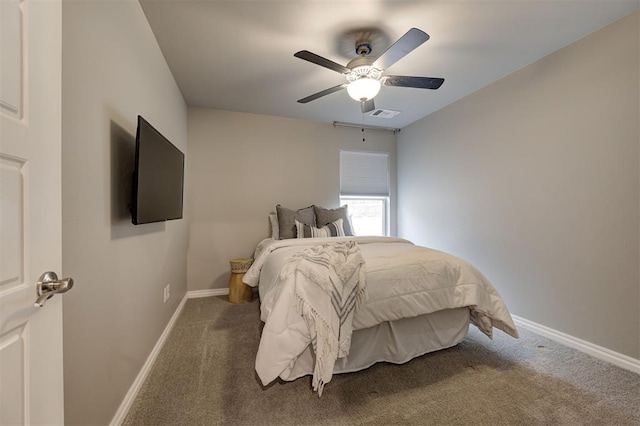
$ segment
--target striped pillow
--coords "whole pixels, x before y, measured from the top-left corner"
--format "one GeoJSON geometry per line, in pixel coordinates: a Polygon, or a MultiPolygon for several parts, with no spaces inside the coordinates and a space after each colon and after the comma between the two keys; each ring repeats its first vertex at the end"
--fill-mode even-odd
{"type": "Polygon", "coordinates": [[[321,228],[318,228],[301,223],[297,220],[295,221],[297,232],[297,238],[308,238],[329,237],[346,236],[343,227],[343,219],[339,219],[333,222],[332,222],[321,228]]]}

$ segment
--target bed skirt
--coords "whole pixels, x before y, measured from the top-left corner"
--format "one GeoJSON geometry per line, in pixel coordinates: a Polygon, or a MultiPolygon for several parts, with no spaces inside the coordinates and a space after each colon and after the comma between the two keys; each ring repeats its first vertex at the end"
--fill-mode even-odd
{"type": "MultiPolygon", "coordinates": [[[[406,318],[390,322],[385,322],[370,328],[358,330],[353,332],[350,351],[346,364],[339,358],[335,365],[334,374],[353,372],[365,369],[378,362],[388,362],[400,364],[427,353],[455,346],[467,335],[470,322],[469,308],[457,308],[444,310],[411,318],[406,318]]],[[[314,368],[314,353],[309,345],[298,358],[290,370],[282,373],[279,377],[284,380],[291,381],[306,375],[312,375],[314,368]]]]}

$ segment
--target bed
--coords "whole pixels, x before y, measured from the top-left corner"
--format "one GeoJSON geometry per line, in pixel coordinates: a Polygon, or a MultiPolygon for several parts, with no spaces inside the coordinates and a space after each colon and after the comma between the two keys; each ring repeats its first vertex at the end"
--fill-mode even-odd
{"type": "Polygon", "coordinates": [[[423,354],[455,346],[466,336],[470,324],[474,325],[491,338],[494,326],[517,339],[518,333],[505,303],[492,285],[474,266],[450,254],[416,245],[406,239],[391,237],[360,237],[350,236],[275,239],[269,238],[259,242],[254,255],[255,260],[243,279],[246,284],[259,288],[261,316],[264,326],[256,359],[256,371],[263,384],[267,385],[278,378],[289,381],[308,375],[313,375],[314,388],[321,395],[324,384],[331,380],[331,374],[363,370],[377,362],[403,363],[423,354]],[[317,347],[319,339],[300,313],[296,283],[302,275],[284,275],[282,271],[303,253],[324,248],[330,251],[332,247],[349,247],[362,258],[361,266],[362,280],[366,285],[365,294],[355,308],[349,321],[352,332],[347,340],[347,356],[333,360],[329,377],[319,377],[317,347]]]}

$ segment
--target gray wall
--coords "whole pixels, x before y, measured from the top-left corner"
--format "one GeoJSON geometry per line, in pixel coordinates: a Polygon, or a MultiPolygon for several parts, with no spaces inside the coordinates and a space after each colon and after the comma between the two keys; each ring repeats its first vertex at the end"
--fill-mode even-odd
{"type": "MultiPolygon", "coordinates": [[[[389,152],[391,165],[391,192],[395,193],[396,136],[390,131],[366,131],[366,142],[362,141],[361,129],[335,127],[331,124],[276,117],[198,108],[188,108],[189,159],[188,163],[189,183],[188,192],[190,219],[188,266],[188,290],[227,288],[229,277],[229,259],[251,256],[258,242],[269,235],[268,215],[278,203],[295,209],[314,204],[330,207],[339,207],[339,150],[344,149],[389,152]]],[[[395,233],[395,206],[391,206],[392,233],[395,233]]]]}
{"type": "Polygon", "coordinates": [[[188,232],[187,220],[136,226],[132,225],[127,205],[130,199],[137,114],[141,114],[182,150],[186,152],[187,125],[186,106],[153,36],[139,3],[134,1],[98,2],[64,1],[63,6],[63,98],[62,102],[63,164],[63,274],[75,278],[75,288],[64,297],[64,351],[65,415],[67,424],[109,424],[186,291],[186,256],[188,232]],[[162,287],[171,283],[171,299],[163,304],[162,287]]]}
{"type": "Polygon", "coordinates": [[[640,330],[639,221],[640,215],[639,120],[639,16],[638,12],[593,34],[402,130],[398,139],[398,234],[429,246],[452,252],[474,263],[494,283],[516,315],[637,359],[640,355],[640,330]]]}

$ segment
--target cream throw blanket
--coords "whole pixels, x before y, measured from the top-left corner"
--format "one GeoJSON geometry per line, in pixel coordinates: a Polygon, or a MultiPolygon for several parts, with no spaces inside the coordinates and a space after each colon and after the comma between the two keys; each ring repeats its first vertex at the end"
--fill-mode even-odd
{"type": "Polygon", "coordinates": [[[331,380],[336,359],[347,357],[350,348],[353,316],[356,309],[367,301],[366,289],[365,262],[355,241],[322,244],[304,250],[293,256],[280,270],[280,279],[284,280],[292,276],[295,280],[296,309],[303,317],[311,336],[311,340],[316,357],[312,385],[321,397],[324,385],[331,380]]]}

